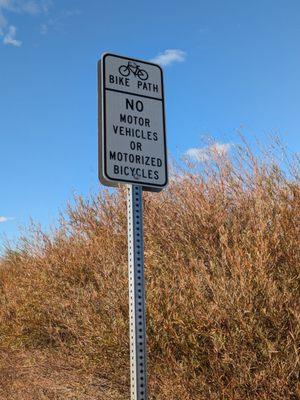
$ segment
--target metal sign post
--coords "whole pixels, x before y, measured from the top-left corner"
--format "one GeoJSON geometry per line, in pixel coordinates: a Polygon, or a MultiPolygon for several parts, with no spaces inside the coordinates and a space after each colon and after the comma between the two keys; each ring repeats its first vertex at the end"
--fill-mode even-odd
{"type": "Polygon", "coordinates": [[[131,400],[147,400],[147,362],[146,339],[145,294],[144,264],[142,191],[147,190],[159,192],[167,185],[168,179],[165,122],[163,76],[163,72],[159,65],[149,62],[107,53],[102,56],[98,64],[99,134],[99,179],[102,184],[109,186],[127,185],[128,229],[129,304],[130,316],[130,358],[131,380],[131,400]]]}
{"type": "Polygon", "coordinates": [[[147,362],[146,339],[145,292],[144,269],[143,225],[142,194],[142,187],[135,185],[127,185],[127,192],[128,222],[128,252],[129,284],[129,300],[130,322],[130,359],[131,381],[131,400],[147,400],[147,362]]]}

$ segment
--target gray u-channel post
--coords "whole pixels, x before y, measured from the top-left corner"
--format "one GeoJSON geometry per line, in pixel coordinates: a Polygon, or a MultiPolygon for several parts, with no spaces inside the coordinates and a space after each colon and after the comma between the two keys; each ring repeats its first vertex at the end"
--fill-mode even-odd
{"type": "Polygon", "coordinates": [[[99,157],[99,179],[102,184],[111,187],[115,187],[124,184],[127,188],[128,222],[129,288],[130,337],[131,400],[147,400],[147,365],[146,332],[145,290],[144,267],[143,225],[142,194],[143,190],[159,192],[167,186],[168,179],[163,74],[161,67],[155,63],[110,53],[104,53],[98,63],[98,125],[99,139],[98,143],[99,157]]]}
{"type": "Polygon", "coordinates": [[[130,342],[131,400],[147,400],[148,396],[147,391],[147,359],[146,336],[146,321],[145,298],[144,261],[143,226],[142,187],[137,185],[127,185],[128,239],[128,257],[129,279],[129,288],[130,342]]]}

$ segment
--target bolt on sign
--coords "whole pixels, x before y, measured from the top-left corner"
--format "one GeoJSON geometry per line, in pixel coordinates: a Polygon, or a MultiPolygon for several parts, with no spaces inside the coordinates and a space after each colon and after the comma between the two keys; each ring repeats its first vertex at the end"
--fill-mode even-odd
{"type": "Polygon", "coordinates": [[[156,64],[131,58],[105,53],[98,64],[99,120],[99,180],[106,186],[116,186],[121,183],[126,184],[141,185],[145,190],[159,191],[166,186],[168,182],[165,122],[163,78],[162,69],[156,64]]]}

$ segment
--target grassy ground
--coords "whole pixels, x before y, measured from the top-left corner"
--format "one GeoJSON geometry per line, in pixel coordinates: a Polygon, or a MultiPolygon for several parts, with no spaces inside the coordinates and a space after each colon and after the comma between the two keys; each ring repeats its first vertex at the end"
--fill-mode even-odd
{"type": "MultiPolygon", "coordinates": [[[[149,393],[152,400],[241,400],[248,399],[273,400],[300,399],[299,371],[300,315],[299,261],[300,213],[299,166],[296,160],[280,168],[271,157],[259,161],[247,149],[237,150],[236,159],[229,160],[215,154],[213,160],[197,169],[192,166],[174,173],[169,188],[160,194],[144,193],[145,225],[145,258],[146,264],[149,365],[149,393]]],[[[87,200],[77,197],[75,206],[68,208],[57,229],[50,235],[44,234],[37,226],[31,228],[31,234],[21,239],[17,250],[8,249],[0,264],[0,399],[16,400],[43,399],[114,400],[129,399],[129,362],[127,284],[126,210],[124,190],[113,194],[104,192],[87,200]]]]}

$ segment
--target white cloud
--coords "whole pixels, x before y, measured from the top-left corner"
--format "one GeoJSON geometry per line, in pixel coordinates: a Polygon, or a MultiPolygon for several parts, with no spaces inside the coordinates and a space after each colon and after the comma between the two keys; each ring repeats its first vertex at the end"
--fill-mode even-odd
{"type": "Polygon", "coordinates": [[[16,39],[16,27],[11,25],[11,27],[10,25],[8,31],[5,35],[3,41],[4,44],[8,45],[12,45],[18,47],[19,47],[22,45],[22,41],[16,39]]]}
{"type": "Polygon", "coordinates": [[[81,15],[81,10],[77,9],[70,9],[68,10],[62,10],[59,14],[54,17],[50,18],[45,22],[40,25],[40,33],[44,35],[48,33],[48,31],[52,29],[57,30],[61,29],[63,27],[65,20],[70,18],[73,17],[81,15]]]}
{"type": "Polygon", "coordinates": [[[62,16],[69,17],[81,15],[81,10],[77,9],[72,9],[68,10],[63,10],[62,12],[62,16]]]}
{"type": "Polygon", "coordinates": [[[1,223],[14,219],[10,217],[0,216],[0,223],[1,223]]]}
{"type": "Polygon", "coordinates": [[[24,12],[33,15],[39,14],[48,11],[52,4],[52,0],[0,0],[0,9],[13,12],[20,13],[24,12]]]}
{"type": "Polygon", "coordinates": [[[68,18],[80,15],[82,10],[76,9],[65,9],[53,17],[49,17],[49,13],[51,8],[54,4],[53,0],[0,0],[0,36],[4,36],[3,44],[10,44],[19,47],[23,44],[21,41],[16,39],[16,27],[8,22],[11,13],[28,15],[38,17],[46,16],[47,20],[40,23],[40,33],[44,35],[51,29],[58,29],[63,25],[63,21],[68,18]]]}
{"type": "Polygon", "coordinates": [[[181,62],[185,61],[186,57],[186,52],[183,51],[178,49],[168,49],[163,52],[159,54],[151,60],[153,62],[161,65],[162,66],[166,66],[170,65],[175,62],[181,62]]]}
{"type": "Polygon", "coordinates": [[[12,6],[13,1],[11,0],[0,0],[0,8],[6,9],[10,9],[12,6]]]}
{"type": "Polygon", "coordinates": [[[25,3],[24,3],[22,7],[22,9],[24,12],[32,15],[36,15],[40,13],[40,6],[37,2],[33,1],[29,1],[25,3]]]}
{"type": "Polygon", "coordinates": [[[40,33],[44,35],[47,34],[48,30],[48,25],[45,23],[44,23],[40,25],[40,33]]]}
{"type": "Polygon", "coordinates": [[[1,12],[1,8],[0,11],[0,35],[2,36],[4,33],[4,29],[6,28],[7,24],[7,22],[4,16],[1,12]]]}
{"type": "Polygon", "coordinates": [[[217,156],[217,157],[221,157],[226,155],[229,151],[233,144],[229,143],[222,144],[220,143],[215,143],[211,145],[201,148],[191,148],[186,151],[185,156],[192,161],[200,162],[204,162],[209,160],[217,156]]]}
{"type": "Polygon", "coordinates": [[[12,25],[8,25],[7,14],[12,13],[34,15],[34,16],[42,14],[47,13],[49,9],[53,4],[52,0],[0,0],[0,35],[4,36],[3,43],[13,45],[19,48],[23,43],[15,38],[16,34],[16,27],[12,25]]]}
{"type": "Polygon", "coordinates": [[[26,13],[33,15],[37,15],[39,14],[46,13],[50,10],[49,9],[53,4],[52,0],[31,0],[29,1],[19,0],[21,10],[26,13]]]}

